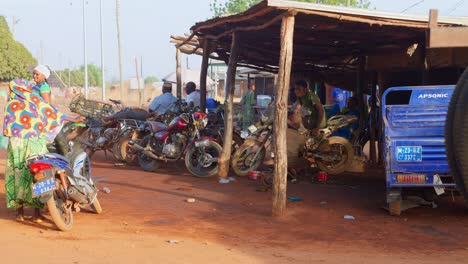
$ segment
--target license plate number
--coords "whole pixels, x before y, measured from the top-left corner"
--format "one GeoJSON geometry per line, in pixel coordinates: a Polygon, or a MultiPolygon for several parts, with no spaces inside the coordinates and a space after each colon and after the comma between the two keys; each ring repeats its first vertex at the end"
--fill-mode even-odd
{"type": "Polygon", "coordinates": [[[396,153],[397,161],[400,162],[422,162],[422,146],[398,146],[396,149],[396,153]]]}
{"type": "Polygon", "coordinates": [[[32,196],[35,197],[42,195],[42,194],[50,192],[55,190],[56,189],[55,180],[54,178],[52,178],[45,180],[45,181],[34,184],[33,183],[32,192],[32,196]]]}

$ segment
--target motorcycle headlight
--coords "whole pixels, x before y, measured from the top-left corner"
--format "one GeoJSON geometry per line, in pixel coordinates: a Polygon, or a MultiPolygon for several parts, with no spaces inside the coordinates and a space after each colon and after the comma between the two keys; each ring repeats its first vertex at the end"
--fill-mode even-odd
{"type": "Polygon", "coordinates": [[[200,120],[200,125],[203,129],[204,128],[208,125],[208,117],[206,116],[204,117],[200,120]]]}

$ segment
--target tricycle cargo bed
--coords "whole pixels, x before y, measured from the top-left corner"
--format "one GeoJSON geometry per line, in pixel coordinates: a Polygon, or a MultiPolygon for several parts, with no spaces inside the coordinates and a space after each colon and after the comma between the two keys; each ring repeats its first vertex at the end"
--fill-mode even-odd
{"type": "Polygon", "coordinates": [[[384,124],[385,161],[388,187],[433,186],[456,187],[449,175],[449,169],[446,155],[444,133],[446,118],[449,102],[453,92],[454,86],[419,86],[417,87],[397,87],[388,89],[383,95],[382,106],[382,113],[384,124]],[[443,182],[438,181],[439,176],[443,182]]]}

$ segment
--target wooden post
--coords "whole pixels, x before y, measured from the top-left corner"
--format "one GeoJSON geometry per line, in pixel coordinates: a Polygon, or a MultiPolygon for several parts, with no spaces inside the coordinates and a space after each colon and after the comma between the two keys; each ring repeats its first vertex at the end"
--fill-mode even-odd
{"type": "Polygon", "coordinates": [[[282,18],[281,35],[281,46],[278,77],[278,81],[275,92],[276,96],[276,108],[274,123],[274,138],[275,156],[273,194],[273,203],[272,214],[276,217],[280,217],[284,215],[286,207],[287,191],[287,170],[288,166],[287,161],[287,110],[288,112],[287,104],[290,81],[292,60],[293,56],[293,49],[295,17],[290,14],[282,18]]]}
{"type": "Polygon", "coordinates": [[[359,119],[358,136],[363,130],[365,125],[364,100],[364,96],[365,80],[366,57],[361,55],[358,59],[358,65],[356,93],[356,95],[358,102],[358,107],[360,115],[359,114],[359,119]]]}
{"type": "Polygon", "coordinates": [[[206,112],[206,98],[207,86],[207,82],[208,64],[210,51],[209,50],[209,46],[208,39],[204,39],[203,42],[203,55],[201,68],[200,75],[200,107],[202,112],[206,112]]]}
{"type": "MultiPolygon", "coordinates": [[[[379,166],[384,164],[384,159],[383,159],[385,152],[385,145],[383,137],[384,125],[382,113],[382,109],[379,109],[380,112],[378,116],[379,117],[378,122],[379,122],[378,131],[378,135],[383,138],[381,139],[383,140],[379,140],[378,148],[379,148],[378,162],[379,166]]],[[[379,87],[379,98],[381,103],[383,100],[383,94],[388,87],[389,87],[388,80],[389,76],[387,72],[378,72],[377,77],[377,83],[379,87]]],[[[382,105],[379,106],[382,107],[382,105]]]]}
{"type": "Polygon", "coordinates": [[[227,74],[225,82],[225,99],[224,103],[225,111],[225,122],[224,139],[223,150],[220,158],[218,163],[219,167],[218,175],[220,179],[227,179],[229,170],[231,151],[232,144],[233,126],[233,114],[234,116],[233,102],[235,87],[237,64],[239,53],[239,33],[233,32],[232,34],[232,38],[230,54],[228,65],[227,74]]]}
{"type": "Polygon", "coordinates": [[[377,73],[374,72],[372,75],[371,99],[371,107],[370,118],[369,133],[370,155],[370,159],[372,164],[376,164],[377,163],[375,142],[376,138],[375,131],[376,133],[377,106],[376,102],[377,94],[376,96],[377,80],[377,73]]]}
{"type": "Polygon", "coordinates": [[[181,99],[182,95],[182,86],[181,69],[181,63],[182,65],[181,58],[181,53],[180,48],[176,48],[176,70],[177,94],[177,98],[180,99],[181,99]]]}

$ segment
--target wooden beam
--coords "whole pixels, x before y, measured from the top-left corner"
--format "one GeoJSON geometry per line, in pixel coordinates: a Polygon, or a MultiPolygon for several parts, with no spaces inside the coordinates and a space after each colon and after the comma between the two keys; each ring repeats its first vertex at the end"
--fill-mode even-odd
{"type": "Polygon", "coordinates": [[[200,76],[200,107],[202,112],[205,112],[206,108],[206,102],[207,82],[207,78],[209,54],[210,54],[209,47],[208,39],[204,39],[203,42],[203,54],[201,67],[200,76]]]}
{"type": "Polygon", "coordinates": [[[232,40],[229,60],[226,79],[225,86],[225,100],[224,104],[225,108],[225,122],[224,139],[223,150],[220,158],[218,163],[219,167],[218,175],[220,179],[227,179],[229,170],[231,151],[232,146],[233,124],[233,114],[234,116],[233,102],[235,87],[236,75],[237,63],[239,55],[239,48],[240,38],[239,33],[235,32],[232,35],[232,40]]]}
{"type": "Polygon", "coordinates": [[[287,170],[288,166],[287,159],[287,104],[293,54],[294,33],[295,17],[292,15],[287,15],[282,19],[281,34],[281,48],[279,66],[278,80],[275,93],[276,97],[276,108],[274,124],[274,136],[275,156],[273,194],[273,205],[272,212],[273,216],[280,217],[285,215],[287,194],[287,170]]]}
{"type": "Polygon", "coordinates": [[[181,58],[181,52],[179,48],[176,48],[176,78],[177,94],[177,98],[180,100],[182,96],[182,85],[181,68],[181,63],[182,65],[181,58]]]}
{"type": "Polygon", "coordinates": [[[468,47],[468,27],[459,27],[455,28],[433,28],[429,29],[430,31],[428,48],[449,48],[464,47],[468,47]]]}

